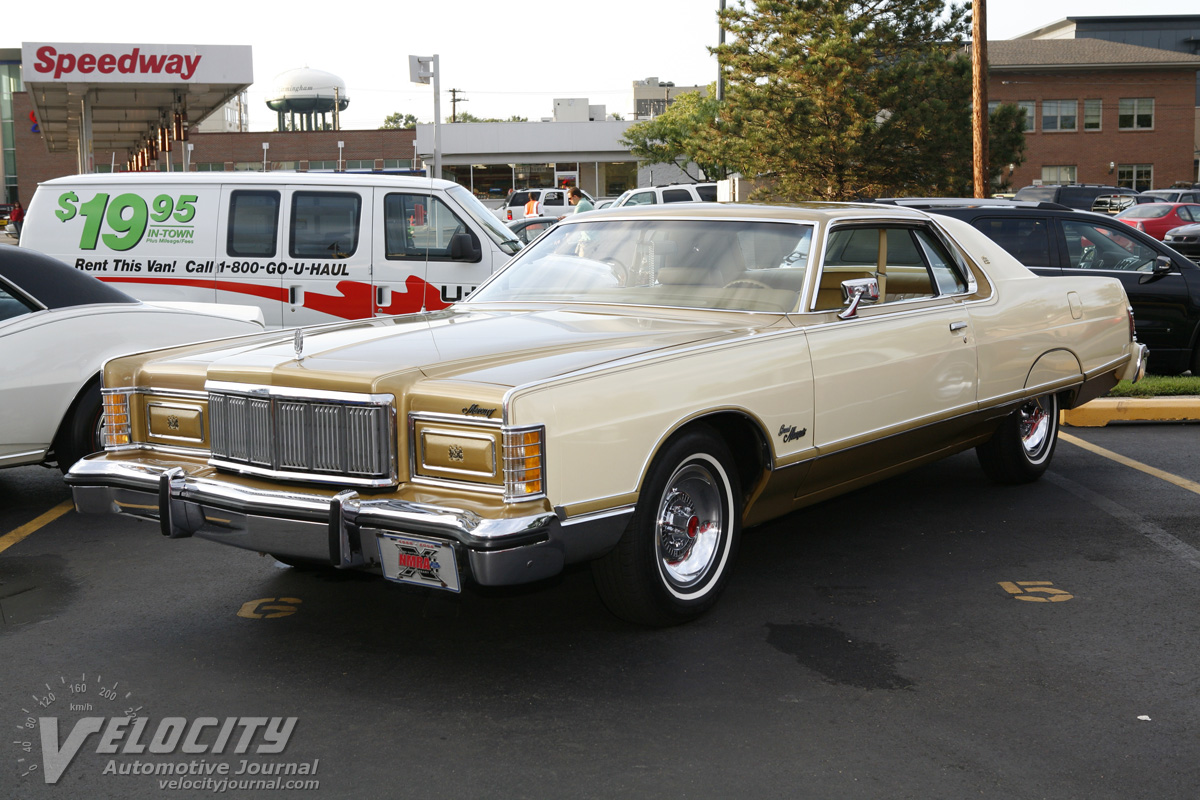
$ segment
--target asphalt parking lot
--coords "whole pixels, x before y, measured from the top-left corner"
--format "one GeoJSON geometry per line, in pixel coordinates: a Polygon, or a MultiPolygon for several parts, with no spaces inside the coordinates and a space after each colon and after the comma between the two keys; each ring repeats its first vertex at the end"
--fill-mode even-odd
{"type": "Polygon", "coordinates": [[[196,540],[167,541],[150,525],[74,514],[58,473],[38,467],[0,471],[1,722],[14,734],[1,743],[0,797],[141,797],[213,795],[203,776],[225,764],[228,779],[316,781],[291,790],[226,789],[237,796],[420,797],[582,797],[1195,798],[1200,784],[1200,635],[1196,599],[1200,584],[1200,425],[1128,425],[1066,430],[1046,479],[1024,487],[995,487],[967,453],[798,513],[747,534],[731,586],[712,614],[666,632],[635,629],[607,614],[584,568],[532,588],[453,595],[403,587],[352,574],[297,571],[266,558],[196,540]],[[75,746],[68,735],[130,711],[146,720],[144,735],[105,728],[75,746]],[[56,718],[57,783],[46,784],[41,718],[56,718]],[[190,754],[170,741],[176,724],[189,731],[211,718],[190,754]],[[281,752],[259,751],[270,729],[296,718],[281,752]],[[176,770],[172,775],[128,774],[157,765],[176,770]],[[173,792],[167,781],[197,782],[173,792]],[[233,744],[245,732],[246,753],[233,744]]]}

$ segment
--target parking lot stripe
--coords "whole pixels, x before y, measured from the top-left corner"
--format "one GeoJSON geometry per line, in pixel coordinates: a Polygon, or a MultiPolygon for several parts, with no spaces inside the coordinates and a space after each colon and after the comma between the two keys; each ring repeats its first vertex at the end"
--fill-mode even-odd
{"type": "Polygon", "coordinates": [[[1060,431],[1059,438],[1065,441],[1101,456],[1158,478],[1195,493],[1200,494],[1200,483],[1184,478],[1150,466],[1105,449],[1060,431]]]}
{"type": "Polygon", "coordinates": [[[1044,475],[1046,479],[1125,523],[1155,544],[1169,552],[1191,566],[1200,569],[1200,551],[1184,542],[1153,523],[1146,520],[1134,512],[1107,498],[1051,470],[1044,475]]]}
{"type": "Polygon", "coordinates": [[[74,508],[73,500],[66,500],[28,523],[19,527],[0,538],[0,553],[23,540],[36,531],[65,514],[74,508]]]}

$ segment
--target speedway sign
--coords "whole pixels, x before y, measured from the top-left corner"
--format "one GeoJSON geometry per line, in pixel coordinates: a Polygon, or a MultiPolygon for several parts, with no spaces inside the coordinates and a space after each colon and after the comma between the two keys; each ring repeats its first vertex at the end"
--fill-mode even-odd
{"type": "Polygon", "coordinates": [[[26,83],[97,83],[170,84],[193,83],[222,84],[249,84],[253,82],[252,47],[237,45],[104,44],[88,43],[26,43],[22,43],[22,71],[26,83]]]}

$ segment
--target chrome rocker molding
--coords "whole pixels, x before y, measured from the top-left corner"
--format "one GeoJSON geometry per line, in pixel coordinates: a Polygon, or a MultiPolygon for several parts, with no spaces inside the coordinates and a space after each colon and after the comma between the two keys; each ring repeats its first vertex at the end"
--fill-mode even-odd
{"type": "Polygon", "coordinates": [[[120,514],[157,522],[163,535],[172,538],[198,537],[252,551],[324,563],[339,568],[381,572],[373,537],[379,532],[423,536],[454,544],[461,563],[481,585],[512,585],[537,581],[560,573],[565,564],[593,558],[615,545],[625,528],[633,508],[619,509],[617,513],[562,521],[555,512],[540,512],[515,518],[489,519],[469,511],[389,499],[365,499],[351,489],[330,497],[296,490],[263,491],[189,475],[183,468],[106,461],[102,456],[79,461],[66,476],[78,513],[120,514]]]}

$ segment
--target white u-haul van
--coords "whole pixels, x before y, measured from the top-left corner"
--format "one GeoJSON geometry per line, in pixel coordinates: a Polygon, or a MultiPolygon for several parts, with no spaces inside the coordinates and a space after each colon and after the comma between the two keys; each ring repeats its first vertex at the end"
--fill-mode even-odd
{"type": "Polygon", "coordinates": [[[450,181],[368,174],[271,172],[151,173],[83,175],[50,180],[39,185],[28,210],[20,244],[58,258],[141,299],[254,304],[262,309],[268,327],[290,326],[439,309],[463,298],[514,255],[522,244],[465,188],[450,181]]]}

